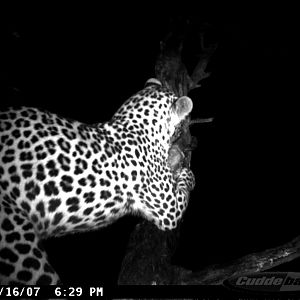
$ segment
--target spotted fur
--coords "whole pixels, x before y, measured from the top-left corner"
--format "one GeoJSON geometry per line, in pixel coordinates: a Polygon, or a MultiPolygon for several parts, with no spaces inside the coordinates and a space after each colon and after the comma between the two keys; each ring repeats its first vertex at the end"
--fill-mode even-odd
{"type": "Polygon", "coordinates": [[[97,229],[107,225],[129,213],[139,214],[153,223],[161,230],[169,230],[175,228],[187,206],[189,192],[194,188],[194,178],[190,169],[182,168],[178,177],[174,175],[168,163],[168,155],[171,145],[171,138],[182,121],[191,111],[193,102],[188,98],[178,98],[172,93],[162,87],[158,80],[149,80],[145,88],[127,100],[115,114],[109,122],[90,125],[65,119],[51,113],[33,108],[10,109],[0,114],[0,283],[5,284],[15,282],[27,284],[56,284],[60,279],[48,262],[46,254],[40,242],[47,237],[97,229]]]}

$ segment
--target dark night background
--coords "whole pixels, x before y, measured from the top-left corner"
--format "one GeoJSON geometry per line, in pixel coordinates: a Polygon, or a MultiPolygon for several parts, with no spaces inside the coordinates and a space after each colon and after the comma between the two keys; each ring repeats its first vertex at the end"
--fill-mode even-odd
{"type": "MultiPolygon", "coordinates": [[[[190,69],[197,60],[195,55],[200,47],[193,34],[201,24],[207,23],[207,43],[218,41],[219,45],[208,66],[212,76],[201,82],[202,87],[190,95],[194,103],[193,118],[215,117],[213,124],[194,125],[191,133],[198,138],[198,148],[193,152],[192,165],[197,183],[181,228],[181,238],[174,262],[187,268],[197,270],[206,265],[225,262],[253,252],[259,251],[285,243],[300,234],[298,221],[299,215],[297,203],[299,198],[296,182],[299,173],[297,152],[298,122],[297,95],[295,88],[299,78],[294,54],[295,24],[275,18],[256,17],[222,21],[216,17],[209,18],[204,15],[189,17],[194,26],[187,38],[184,58],[190,69]]],[[[104,13],[92,8],[78,9],[48,13],[44,10],[30,15],[13,11],[2,27],[1,84],[1,107],[9,105],[24,105],[41,107],[64,116],[88,123],[107,121],[127,98],[142,88],[147,79],[154,76],[154,65],[159,49],[159,42],[169,30],[170,16],[103,17],[104,13]]],[[[126,217],[109,227],[96,232],[73,235],[46,241],[50,261],[66,284],[116,282],[130,233],[139,219],[132,217],[126,217]]],[[[281,266],[281,270],[298,271],[299,261],[281,266]]]]}

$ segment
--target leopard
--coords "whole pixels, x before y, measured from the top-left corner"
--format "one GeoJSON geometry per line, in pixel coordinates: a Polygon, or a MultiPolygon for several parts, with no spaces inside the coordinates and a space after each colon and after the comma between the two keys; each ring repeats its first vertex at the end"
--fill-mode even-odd
{"type": "Polygon", "coordinates": [[[166,231],[176,229],[188,205],[190,194],[195,185],[195,178],[189,166],[181,167],[174,171],[169,162],[170,151],[172,147],[172,137],[179,134],[181,125],[191,113],[193,106],[191,98],[184,96],[177,96],[156,78],[150,78],[143,88],[123,103],[109,121],[93,124],[88,124],[62,117],[46,110],[29,107],[10,107],[0,112],[0,284],[45,285],[61,284],[60,277],[50,263],[43,243],[44,239],[99,229],[112,223],[126,215],[137,215],[153,223],[159,230],[166,231]]]}

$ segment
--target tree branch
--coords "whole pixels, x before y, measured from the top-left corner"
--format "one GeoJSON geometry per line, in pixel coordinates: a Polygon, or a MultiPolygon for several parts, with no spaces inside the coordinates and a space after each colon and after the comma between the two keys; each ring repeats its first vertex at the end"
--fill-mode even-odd
{"type": "MultiPolygon", "coordinates": [[[[257,253],[250,254],[222,265],[213,265],[197,272],[193,272],[171,264],[172,255],[175,251],[179,233],[178,228],[170,232],[164,232],[160,231],[153,225],[145,221],[137,226],[130,239],[127,253],[124,259],[121,272],[119,278],[119,284],[150,284],[174,284],[181,285],[220,284],[229,277],[267,270],[292,260],[300,256],[300,236],[288,243],[280,246],[257,253]]],[[[181,59],[181,55],[183,44],[183,36],[170,33],[167,37],[161,44],[161,52],[158,58],[155,69],[157,77],[164,85],[168,87],[178,96],[184,96],[191,90],[199,86],[199,82],[210,75],[205,71],[209,60],[216,48],[215,44],[209,47],[204,48],[204,52],[199,55],[199,60],[190,77],[187,70],[181,59]]],[[[169,157],[169,161],[175,173],[177,167],[190,164],[191,155],[191,151],[194,147],[195,139],[190,135],[189,126],[196,123],[210,122],[212,119],[197,119],[193,120],[187,119],[183,125],[178,135],[174,137],[170,151],[169,157]]],[[[203,47],[203,35],[201,42],[203,47]]]]}
{"type": "Polygon", "coordinates": [[[210,266],[199,272],[189,272],[182,269],[180,272],[181,276],[180,283],[189,285],[198,284],[221,284],[226,279],[230,277],[263,271],[270,269],[287,262],[291,261],[300,256],[300,236],[299,236],[290,242],[280,246],[260,252],[247,255],[236,260],[220,265],[216,265],[210,266]]]}

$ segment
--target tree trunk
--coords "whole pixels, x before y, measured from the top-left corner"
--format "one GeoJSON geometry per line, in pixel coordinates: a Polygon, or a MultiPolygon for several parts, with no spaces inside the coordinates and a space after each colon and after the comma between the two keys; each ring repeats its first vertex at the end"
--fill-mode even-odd
{"type": "MultiPolygon", "coordinates": [[[[177,246],[180,229],[180,225],[174,230],[167,232],[161,231],[149,222],[144,221],[136,227],[130,238],[127,253],[124,259],[119,277],[119,284],[141,285],[148,285],[155,284],[159,285],[166,284],[179,284],[180,269],[170,263],[177,246]]],[[[177,32],[171,32],[160,45],[160,53],[156,62],[155,68],[156,78],[162,82],[163,86],[167,87],[174,92],[177,97],[186,96],[190,90],[199,87],[199,82],[210,75],[205,71],[209,58],[216,48],[216,44],[202,51],[200,59],[191,76],[188,73],[186,68],[181,59],[181,54],[183,47],[183,35],[177,32]]],[[[177,163],[186,166],[190,166],[191,156],[191,151],[195,144],[195,139],[190,135],[189,127],[191,121],[188,117],[182,126],[181,135],[173,141],[172,147],[178,147],[184,155],[177,163]]],[[[201,119],[194,122],[206,122],[211,121],[211,119],[201,119]]]]}
{"type": "MultiPolygon", "coordinates": [[[[280,246],[257,253],[253,253],[222,265],[214,265],[197,272],[193,272],[171,264],[172,256],[176,250],[180,229],[180,224],[175,230],[168,232],[162,232],[149,222],[144,221],[136,227],[130,238],[127,252],[123,261],[118,283],[121,285],[180,285],[221,284],[226,279],[235,276],[267,270],[284,263],[292,260],[300,256],[300,236],[288,243],[280,246]]],[[[192,89],[200,87],[199,83],[202,79],[207,78],[210,74],[205,71],[210,58],[218,45],[215,44],[205,48],[203,42],[204,35],[200,33],[200,39],[202,51],[199,55],[200,58],[191,75],[187,73],[187,67],[183,64],[181,55],[183,47],[184,33],[176,31],[169,33],[165,39],[161,44],[160,53],[155,66],[156,77],[166,86],[170,89],[178,96],[183,96],[188,94],[192,89]]],[[[191,135],[189,129],[189,125],[196,122],[208,122],[213,119],[199,119],[193,120],[187,119],[183,125],[181,134],[177,139],[173,141],[173,146],[178,148],[185,154],[180,163],[189,167],[191,160],[191,151],[195,145],[195,140],[191,135]]]]}

